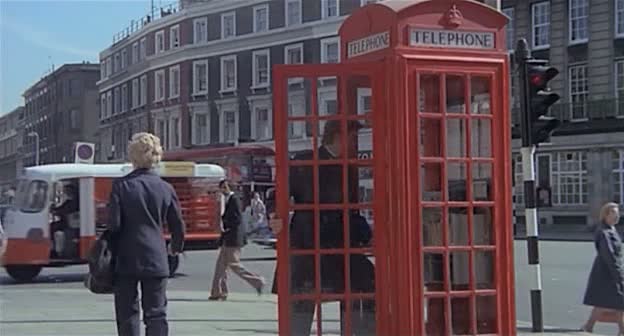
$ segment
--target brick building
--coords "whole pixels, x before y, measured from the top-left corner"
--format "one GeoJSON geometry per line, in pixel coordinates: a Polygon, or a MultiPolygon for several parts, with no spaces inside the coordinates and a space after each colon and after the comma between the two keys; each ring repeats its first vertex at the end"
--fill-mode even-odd
{"type": "Polygon", "coordinates": [[[22,141],[22,134],[21,130],[24,114],[24,107],[19,107],[8,113],[0,116],[0,192],[3,190],[15,185],[15,181],[21,169],[21,160],[20,149],[22,141]]]}
{"type": "Polygon", "coordinates": [[[66,64],[44,77],[25,91],[23,95],[25,102],[24,113],[23,166],[31,166],[36,164],[36,142],[39,141],[39,164],[73,162],[73,146],[76,141],[94,142],[98,119],[98,99],[96,83],[99,77],[99,64],[81,63],[77,64],[66,64]]]}

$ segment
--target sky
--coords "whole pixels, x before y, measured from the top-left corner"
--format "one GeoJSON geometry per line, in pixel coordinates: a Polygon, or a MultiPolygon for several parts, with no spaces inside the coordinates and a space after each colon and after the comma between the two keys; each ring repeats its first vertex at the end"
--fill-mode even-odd
{"type": "MultiPolygon", "coordinates": [[[[111,45],[113,36],[130,25],[131,20],[137,20],[150,12],[151,0],[0,0],[0,116],[23,104],[22,93],[49,72],[53,65],[56,69],[64,63],[98,62],[100,52],[111,45]]],[[[170,4],[171,0],[153,0],[155,6],[170,4]]]]}

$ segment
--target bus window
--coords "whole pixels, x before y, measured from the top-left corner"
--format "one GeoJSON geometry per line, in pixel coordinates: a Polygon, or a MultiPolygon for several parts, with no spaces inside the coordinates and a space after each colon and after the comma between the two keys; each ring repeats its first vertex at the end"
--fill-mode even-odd
{"type": "Polygon", "coordinates": [[[36,213],[40,211],[45,207],[47,199],[48,185],[45,181],[37,180],[26,182],[21,186],[20,191],[23,192],[17,199],[17,207],[23,212],[32,213],[36,213]]]}

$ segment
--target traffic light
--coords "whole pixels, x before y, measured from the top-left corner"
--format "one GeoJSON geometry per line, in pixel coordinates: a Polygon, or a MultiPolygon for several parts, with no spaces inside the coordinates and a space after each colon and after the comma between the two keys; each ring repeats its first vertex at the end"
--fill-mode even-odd
{"type": "Polygon", "coordinates": [[[528,109],[530,123],[529,126],[531,144],[536,145],[547,141],[556,128],[560,126],[560,121],[553,117],[547,116],[550,107],[561,98],[558,94],[550,91],[548,87],[548,82],[558,75],[559,71],[556,68],[548,66],[548,62],[544,60],[528,60],[526,63],[526,76],[528,83],[528,109]]]}

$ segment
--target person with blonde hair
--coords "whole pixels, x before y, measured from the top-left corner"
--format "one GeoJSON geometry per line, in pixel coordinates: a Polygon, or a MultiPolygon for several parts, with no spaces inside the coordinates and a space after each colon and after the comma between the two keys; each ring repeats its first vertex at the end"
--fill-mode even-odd
{"type": "Polygon", "coordinates": [[[152,168],[161,161],[162,149],[159,138],[149,133],[136,133],[132,138],[128,148],[128,154],[134,170],[127,175],[113,181],[109,205],[109,220],[108,227],[114,238],[113,252],[114,256],[114,297],[118,336],[140,336],[139,298],[137,287],[141,283],[141,298],[146,336],[168,336],[166,287],[169,274],[168,255],[176,255],[183,251],[185,228],[177,196],[172,186],[153,172],[152,168]],[[163,236],[162,226],[166,222],[171,236],[169,248],[163,236]]]}
{"type": "Polygon", "coordinates": [[[592,332],[596,322],[609,320],[618,324],[618,336],[624,336],[624,263],[622,251],[622,240],[615,227],[620,218],[618,204],[610,202],[603,205],[600,211],[600,223],[594,238],[595,247],[597,252],[590,274],[584,298],[583,304],[593,307],[588,319],[581,329],[587,332],[592,332]]]}

